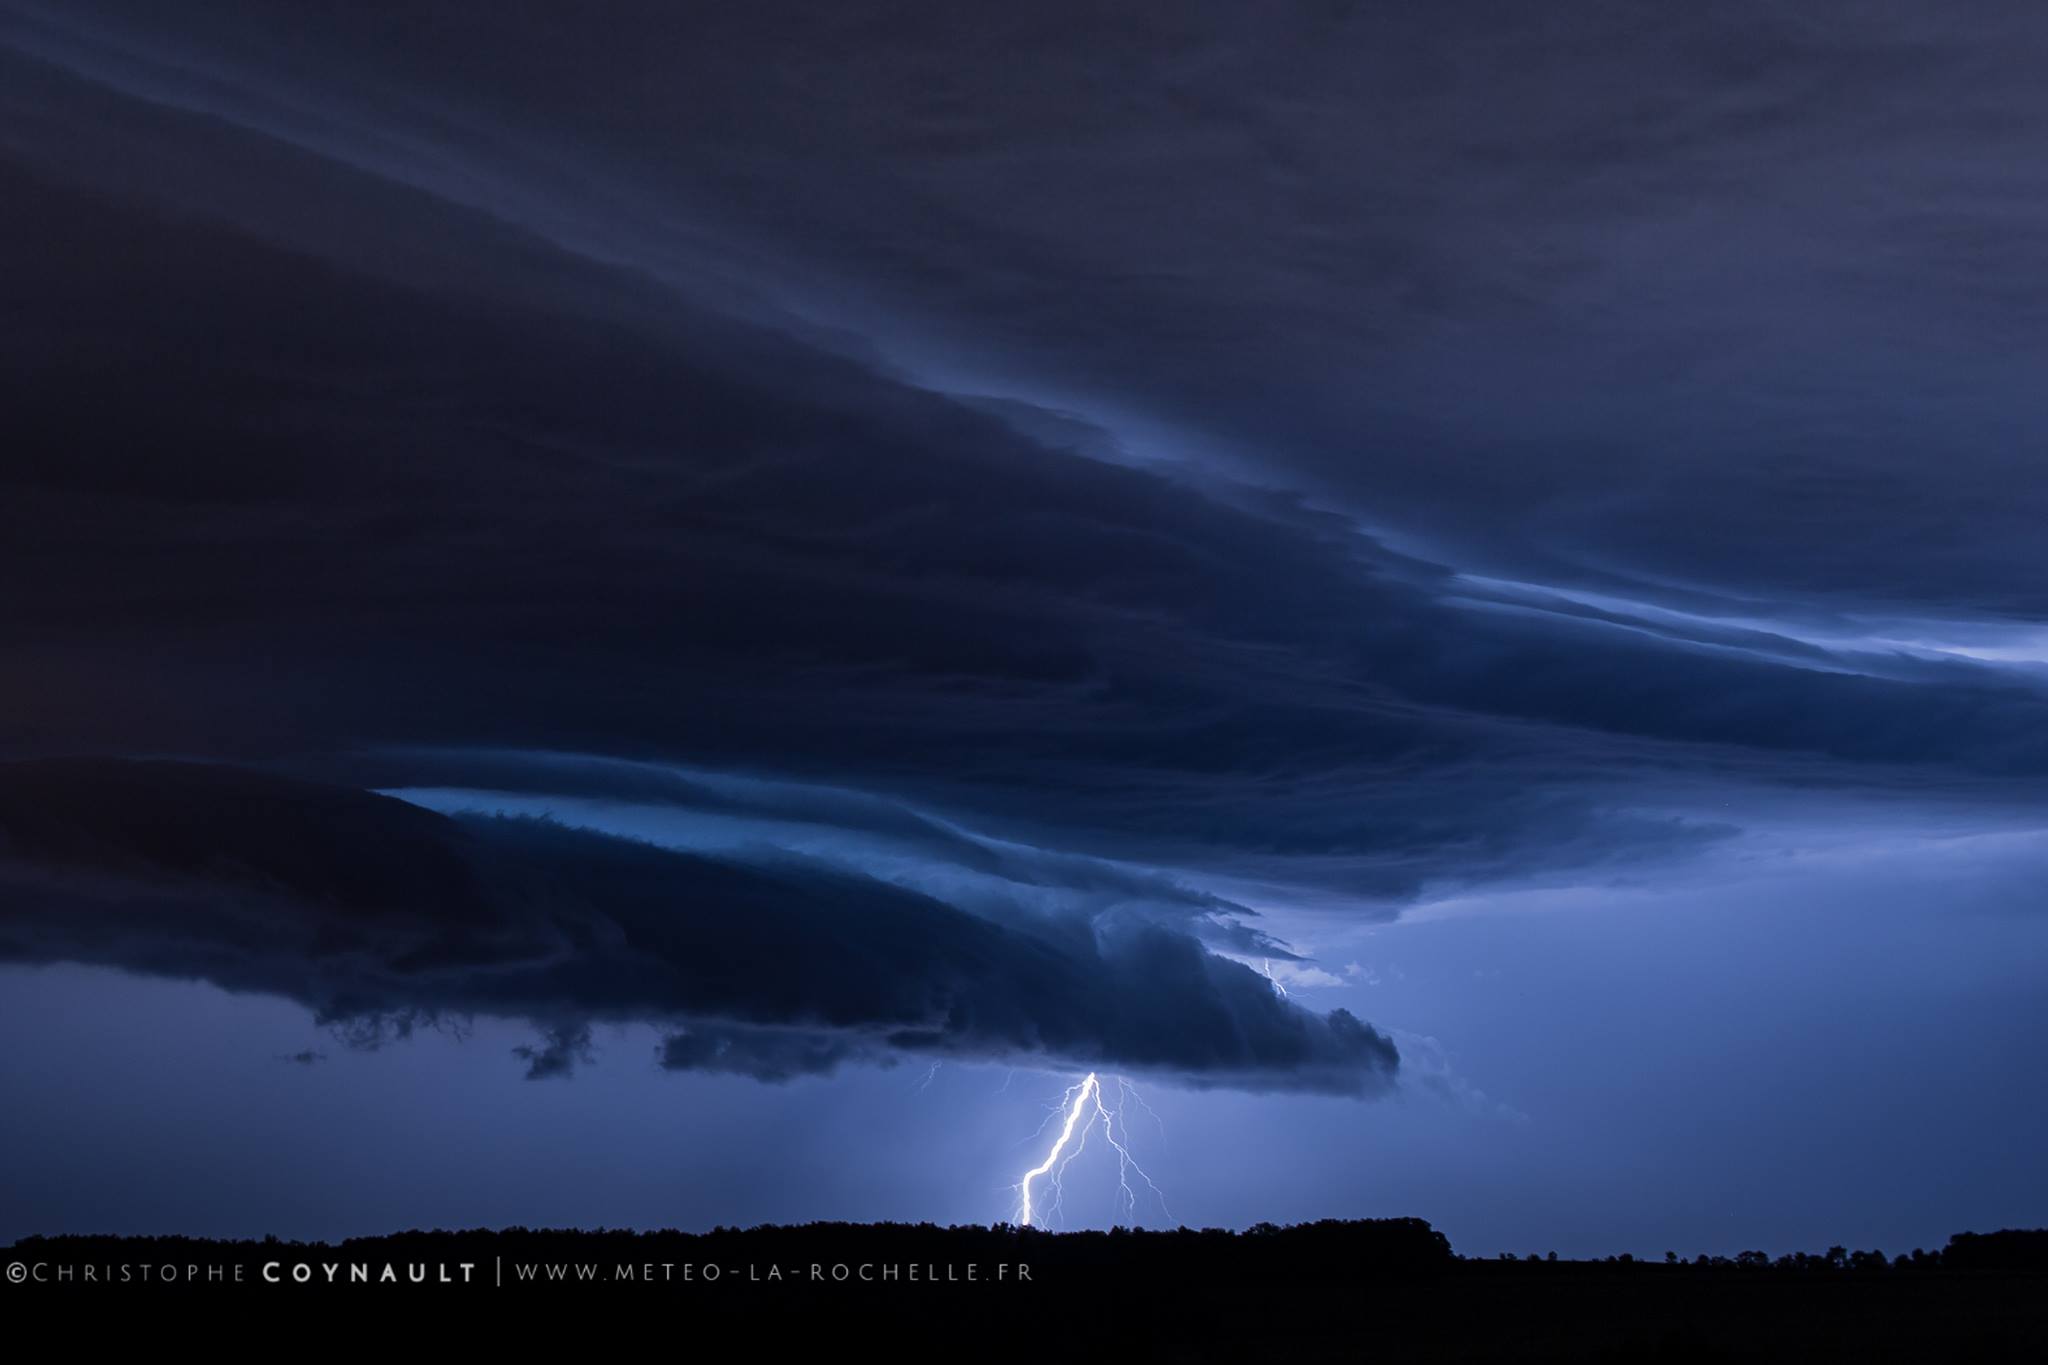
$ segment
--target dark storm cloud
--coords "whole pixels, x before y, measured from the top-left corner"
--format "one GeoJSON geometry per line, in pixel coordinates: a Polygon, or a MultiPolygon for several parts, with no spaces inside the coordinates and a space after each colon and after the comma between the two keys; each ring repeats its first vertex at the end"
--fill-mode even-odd
{"type": "Polygon", "coordinates": [[[586,1023],[554,1026],[543,1031],[542,1039],[538,1044],[516,1046],[513,1054],[528,1063],[526,1078],[530,1080],[570,1076],[579,1063],[587,1064],[595,1058],[590,1026],[586,1023]]]}
{"type": "MultiPolygon", "coordinates": [[[[994,15],[933,2],[866,8],[802,0],[708,11],[623,3],[592,24],[536,6],[444,4],[432,26],[375,23],[356,6],[211,5],[203,16],[125,3],[13,7],[17,44],[114,87],[194,109],[461,202],[594,256],[637,263],[669,280],[780,299],[906,359],[1000,388],[1146,412],[1171,431],[1339,499],[1377,524],[1537,576],[1739,592],[1793,610],[1862,605],[2038,615],[2029,551],[2044,494],[2017,454],[2039,440],[2030,389],[2044,343],[2043,204],[2034,155],[2048,112],[2036,75],[2048,18],[2029,5],[1977,6],[1964,16],[1910,3],[1721,4],[1653,14],[1622,0],[1545,7],[1508,3],[1107,6],[1055,0],[994,15]]],[[[342,229],[241,189],[231,211],[335,245],[342,229]]],[[[137,179],[133,150],[103,174],[137,179]]],[[[351,208],[347,227],[390,236],[351,208]]]]}
{"type": "MultiPolygon", "coordinates": [[[[258,758],[317,774],[377,745],[377,786],[452,782],[446,751],[553,748],[810,779],[872,794],[753,814],[859,832],[999,879],[1154,905],[1153,927],[1251,951],[1241,899],[1121,867],[1185,869],[1336,896],[1377,913],[1435,886],[1642,864],[1724,839],[1740,819],[1703,782],[1976,789],[2032,800],[2048,762],[2039,677],[2013,668],[1816,643],[1876,631],[1870,612],[1976,619],[2028,609],[2040,485],[2016,465],[2033,304],[1965,271],[2026,264],[2032,207],[2002,154],[2034,124],[2028,16],[1987,42],[1885,6],[1838,26],[1749,5],[1650,19],[1634,6],[1028,8],[998,17],[946,8],[616,6],[599,25],[524,6],[444,6],[433,25],[383,26],[357,7],[161,9],[0,5],[0,250],[35,265],[4,280],[0,537],[10,752],[110,750],[258,758]],[[957,812],[1008,843],[964,837],[922,811],[957,812]],[[1623,593],[1619,607],[1557,598],[1560,583],[1623,593]]],[[[733,810],[735,797],[643,773],[613,796],[733,810]]]]}
{"type": "Polygon", "coordinates": [[[738,1073],[773,1082],[829,1072],[852,1060],[888,1062],[890,1055],[875,1043],[813,1030],[764,1030],[701,1025],[665,1036],[657,1055],[661,1066],[670,1070],[738,1073]]]}
{"type": "Polygon", "coordinates": [[[379,1045],[445,1015],[486,1014],[535,1019],[542,1039],[518,1050],[532,1079],[567,1075],[592,1057],[591,1021],[643,1021],[670,1026],[661,1065],[786,1078],[892,1052],[1114,1066],[1209,1084],[1369,1095],[1390,1085],[1399,1061],[1391,1041],[1342,1010],[1321,1016],[1285,1002],[1253,970],[1210,954],[1190,937],[1142,920],[1071,921],[1028,932],[964,913],[925,896],[787,857],[756,866],[696,857],[542,822],[477,817],[457,821],[373,794],[188,763],[52,760],[0,765],[0,957],[17,962],[80,961],[299,999],[357,1045],[379,1045]]]}
{"type": "Polygon", "coordinates": [[[1243,904],[1152,870],[982,837],[904,804],[857,791],[712,773],[690,774],[665,765],[559,753],[405,750],[343,756],[320,765],[330,774],[363,785],[418,795],[437,808],[491,812],[504,795],[595,798],[694,820],[709,816],[735,831],[725,838],[744,847],[801,844],[808,855],[864,871],[878,857],[943,876],[952,903],[995,898],[986,911],[999,919],[1019,893],[1041,893],[1065,910],[1126,911],[1152,916],[1212,943],[1242,953],[1287,959],[1296,955],[1284,945],[1244,922],[1259,913],[1243,904]]]}

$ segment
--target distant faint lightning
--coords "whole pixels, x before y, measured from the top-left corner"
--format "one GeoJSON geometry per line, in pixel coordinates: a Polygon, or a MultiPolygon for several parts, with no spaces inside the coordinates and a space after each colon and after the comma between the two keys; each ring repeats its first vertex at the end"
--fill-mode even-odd
{"type": "MultiPolygon", "coordinates": [[[[1019,1185],[1019,1225],[1032,1227],[1035,1213],[1031,1190],[1035,1181],[1049,1176],[1053,1194],[1050,1212],[1058,1212],[1063,1193],[1062,1178],[1067,1165],[1085,1149],[1087,1137],[1099,1119],[1106,1140],[1118,1156],[1119,1214],[1134,1219],[1138,1197],[1129,1180],[1133,1172],[1160,1201],[1161,1210],[1167,1213],[1164,1195],[1132,1155],[1125,1140],[1118,1137],[1117,1129],[1129,1100],[1134,1099],[1150,1113],[1150,1107],[1125,1079],[1117,1077],[1119,1100],[1114,1111],[1106,1104],[1098,1074],[1090,1071],[1081,1081],[1067,1088],[1052,1115],[1065,1111],[1061,1130],[1042,1163],[1024,1173],[1019,1185]]],[[[1039,1132],[1051,1123],[1051,1115],[1039,1132]]]]}

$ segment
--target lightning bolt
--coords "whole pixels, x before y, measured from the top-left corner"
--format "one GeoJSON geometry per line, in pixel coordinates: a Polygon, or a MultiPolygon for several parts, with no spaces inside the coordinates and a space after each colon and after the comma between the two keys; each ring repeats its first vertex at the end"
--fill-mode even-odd
{"type": "Polygon", "coordinates": [[[1069,1087],[1061,1105],[1067,1108],[1063,1129],[1044,1161],[1024,1174],[1020,1183],[1019,1226],[1030,1227],[1033,1219],[1032,1182],[1050,1173],[1060,1161],[1063,1151],[1073,1139],[1076,1127],[1090,1098],[1099,1097],[1099,1080],[1091,1071],[1078,1086],[1069,1087]]]}
{"type": "Polygon", "coordinates": [[[1133,1099],[1150,1114],[1152,1109],[1125,1079],[1117,1076],[1118,1098],[1114,1109],[1106,1102],[1103,1085],[1097,1073],[1090,1072],[1080,1081],[1068,1087],[1039,1130],[1041,1135],[1057,1115],[1065,1114],[1060,1132],[1041,1163],[1025,1172],[1018,1185],[1019,1195],[1018,1217],[1020,1226],[1032,1227],[1035,1213],[1032,1195],[1034,1182],[1048,1178],[1053,1197],[1047,1213],[1057,1216],[1063,1195],[1063,1175],[1068,1165],[1085,1150],[1088,1137],[1099,1121],[1105,1139],[1118,1157],[1119,1216],[1135,1220],[1139,1194],[1130,1181],[1133,1173],[1157,1199],[1170,1220],[1164,1196],[1129,1150],[1125,1108],[1133,1099]],[[1125,1136],[1117,1135],[1121,1126],[1125,1136]]]}
{"type": "Polygon", "coordinates": [[[1164,1214],[1171,1219],[1163,1193],[1132,1156],[1126,1144],[1129,1136],[1124,1112],[1132,1097],[1158,1122],[1158,1117],[1125,1078],[1117,1077],[1118,1103],[1112,1120],[1112,1112],[1101,1102],[1101,1086],[1097,1086],[1097,1108],[1103,1124],[1105,1137],[1117,1154],[1119,1165],[1119,1190],[1123,1214],[1135,1223],[1138,1198],[1128,1179],[1134,1172],[1157,1199],[1164,1214]],[[1117,1128],[1122,1126],[1125,1137],[1120,1140],[1117,1135],[1117,1128]]]}

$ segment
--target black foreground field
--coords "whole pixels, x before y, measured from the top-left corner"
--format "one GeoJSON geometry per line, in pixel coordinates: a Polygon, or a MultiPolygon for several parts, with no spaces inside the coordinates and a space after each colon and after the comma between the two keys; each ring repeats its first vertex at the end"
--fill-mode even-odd
{"type": "Polygon", "coordinates": [[[1887,1258],[1873,1251],[1663,1260],[1463,1259],[1422,1219],[1395,1219],[1220,1231],[1054,1233],[1006,1228],[823,1224],[701,1233],[531,1230],[414,1232],[330,1244],[135,1237],[29,1237],[6,1249],[0,1300],[10,1313],[179,1301],[180,1307],[370,1309],[395,1303],[519,1320],[551,1306],[655,1311],[711,1328],[745,1329],[758,1343],[885,1332],[970,1345],[970,1358],[1091,1359],[1112,1351],[1158,1360],[1277,1359],[1307,1349],[1394,1360],[2048,1360],[2048,1230],[1956,1235],[1943,1249],[1887,1258]]]}

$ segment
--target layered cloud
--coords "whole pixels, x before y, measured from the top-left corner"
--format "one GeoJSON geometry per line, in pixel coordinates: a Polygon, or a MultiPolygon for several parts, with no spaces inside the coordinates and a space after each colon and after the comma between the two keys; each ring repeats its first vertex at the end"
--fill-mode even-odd
{"type": "Polygon", "coordinates": [[[842,352],[878,355],[930,385],[1127,422],[1089,447],[1153,461],[1195,457],[1315,494],[1384,531],[1511,575],[1812,615],[1863,611],[2036,618],[2048,604],[2026,584],[2041,491],[2011,455],[2030,441],[2043,211],[2029,176],[2044,107],[2034,69],[2048,19],[2016,5],[1960,23],[1914,3],[1730,4],[1645,21],[1628,3],[1577,4],[1571,14],[1472,0],[1401,12],[1375,5],[1191,3],[1141,15],[1065,0],[994,18],[923,0],[877,16],[820,0],[785,0],[712,15],[632,2],[593,26],[466,0],[402,40],[352,7],[219,4],[200,17],[124,0],[55,5],[14,0],[5,9],[13,104],[43,110],[10,140],[22,163],[217,216],[346,264],[496,295],[572,297],[580,288],[537,261],[515,281],[492,264],[517,234],[644,275],[668,294],[768,318],[842,352]],[[448,252],[391,219],[394,186],[432,200],[435,231],[458,227],[451,205],[493,222],[495,251],[448,252]]]}
{"type": "MultiPolygon", "coordinates": [[[[2022,45],[1967,39],[1908,8],[1863,10],[1847,45],[1763,6],[1644,25],[1626,6],[1557,19],[1523,7],[1184,7],[1115,23],[1054,3],[991,22],[936,5],[895,26],[831,5],[692,14],[647,4],[564,34],[518,7],[458,5],[396,47],[353,6],[267,13],[0,3],[0,250],[35,265],[5,281],[0,472],[4,753],[178,754],[407,796],[449,817],[360,805],[380,859],[250,823],[328,863],[264,865],[224,819],[137,883],[183,908],[103,935],[36,912],[36,948],[280,991],[357,1023],[416,1010],[503,1009],[539,1022],[535,1075],[574,1069],[591,1019],[673,1013],[672,1064],[788,1075],[901,1049],[1105,1058],[1198,1076],[1348,1087],[1379,1072],[1371,1036],[1285,1010],[1238,959],[1289,953],[1270,905],[1373,918],[1472,885],[1631,877],[1826,800],[2033,820],[2048,764],[2028,439],[2031,201],[1968,151],[2024,137],[2039,104],[2022,45]],[[641,880],[680,901],[758,901],[786,938],[717,941],[757,994],[729,996],[682,961],[600,957],[626,998],[565,979],[558,935],[642,923],[641,880]],[[220,837],[303,908],[308,877],[386,918],[349,953],[314,951],[358,922],[205,912],[220,837]],[[813,958],[843,901],[884,929],[861,997],[813,958]],[[656,850],[515,818],[573,800],[636,807],[656,850]]],[[[98,916],[126,913],[74,879],[49,884],[98,916]]]]}
{"type": "Polygon", "coordinates": [[[216,767],[160,762],[38,761],[0,767],[0,953],[13,962],[79,961],[287,996],[305,1003],[349,1041],[371,1045],[436,1017],[484,1014],[535,1020],[544,1035],[521,1054],[534,1078],[566,1074],[588,1055],[592,1021],[648,1022],[669,1030],[659,1056],[666,1068],[736,1071],[773,1080],[901,1054],[1130,1069],[1205,1084],[1372,1094],[1392,1083],[1399,1057],[1389,1039],[1341,1009],[1323,1016],[1288,1003],[1252,969],[1209,953],[1192,937],[1144,918],[1022,916],[1006,924],[886,883],[788,856],[757,864],[695,856],[533,819],[444,816],[379,795],[216,767]]]}

